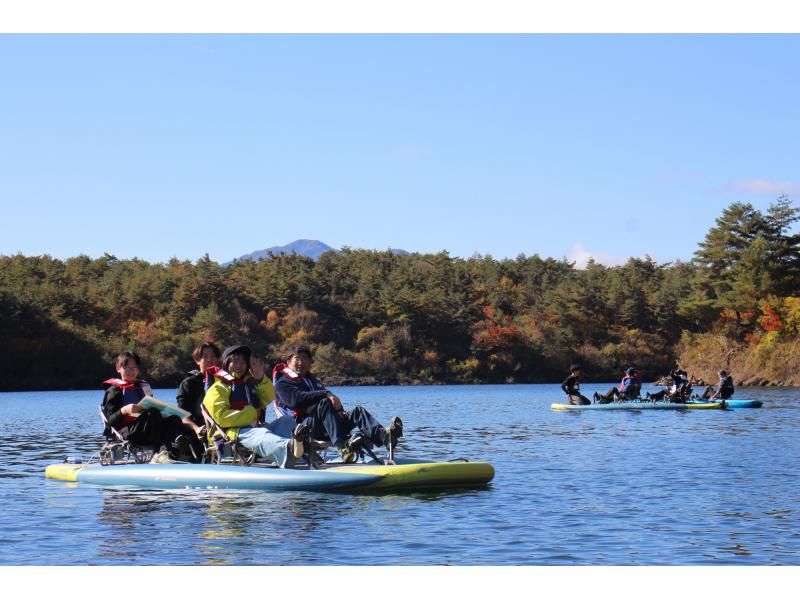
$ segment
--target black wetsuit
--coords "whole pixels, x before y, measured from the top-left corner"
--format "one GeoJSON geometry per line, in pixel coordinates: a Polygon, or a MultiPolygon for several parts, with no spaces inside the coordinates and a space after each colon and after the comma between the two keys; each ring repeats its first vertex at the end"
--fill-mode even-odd
{"type": "Polygon", "coordinates": [[[575,405],[587,405],[591,404],[591,401],[580,393],[579,377],[571,374],[562,382],[561,389],[568,395],[569,403],[575,405]]]}

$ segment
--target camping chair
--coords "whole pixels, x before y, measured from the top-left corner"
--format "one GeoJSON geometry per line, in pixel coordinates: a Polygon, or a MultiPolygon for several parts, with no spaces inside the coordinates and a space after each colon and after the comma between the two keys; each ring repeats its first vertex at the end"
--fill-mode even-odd
{"type": "Polygon", "coordinates": [[[224,461],[237,462],[243,465],[251,465],[255,460],[255,454],[237,441],[230,440],[225,433],[224,429],[215,421],[205,406],[201,404],[201,412],[207,428],[212,440],[207,447],[203,458],[203,462],[214,463],[218,464],[224,461]]]}
{"type": "Polygon", "coordinates": [[[103,424],[106,441],[100,450],[100,461],[101,465],[111,465],[117,462],[128,462],[132,460],[136,463],[145,463],[149,462],[155,451],[154,447],[140,446],[134,446],[125,438],[121,432],[110,425],[101,405],[99,407],[99,412],[103,424]]]}
{"type": "MultiPolygon", "coordinates": [[[[310,433],[304,440],[304,455],[301,459],[308,464],[309,469],[316,469],[320,465],[324,463],[327,451],[332,445],[329,441],[315,440],[310,433]]],[[[274,413],[277,419],[286,416],[290,416],[294,418],[294,412],[286,407],[279,405],[279,401],[275,400],[272,403],[274,413]]]]}

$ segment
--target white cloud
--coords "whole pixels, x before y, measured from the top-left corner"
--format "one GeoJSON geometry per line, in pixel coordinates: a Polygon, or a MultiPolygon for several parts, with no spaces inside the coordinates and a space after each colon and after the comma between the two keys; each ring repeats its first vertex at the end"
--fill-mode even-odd
{"type": "Polygon", "coordinates": [[[764,179],[739,179],[730,183],[727,187],[730,191],[759,195],[766,195],[776,197],[784,194],[791,195],[800,194],[800,185],[784,181],[775,181],[764,179]]]}
{"type": "Polygon", "coordinates": [[[567,256],[568,261],[574,261],[576,268],[583,269],[588,263],[589,259],[592,259],[596,262],[606,266],[612,266],[623,265],[628,261],[628,257],[613,256],[607,253],[592,251],[588,250],[579,243],[574,243],[567,256]]]}

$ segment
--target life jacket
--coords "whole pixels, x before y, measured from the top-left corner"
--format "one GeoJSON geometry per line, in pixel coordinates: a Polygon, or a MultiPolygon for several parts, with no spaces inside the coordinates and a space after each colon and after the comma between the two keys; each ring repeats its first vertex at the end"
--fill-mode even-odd
{"type": "Polygon", "coordinates": [[[720,386],[720,389],[732,390],[734,389],[734,385],[732,377],[729,375],[722,378],[720,386]]]}
{"type": "Polygon", "coordinates": [[[630,398],[635,398],[638,394],[641,382],[638,373],[633,375],[628,375],[624,376],[618,388],[621,393],[630,398]]]}
{"type": "Polygon", "coordinates": [[[231,387],[231,395],[229,400],[231,409],[241,410],[248,405],[252,405],[258,410],[260,407],[251,378],[241,379],[236,377],[232,374],[220,368],[216,368],[216,371],[212,374],[214,378],[222,381],[227,385],[231,387]]]}
{"type": "MultiPolygon", "coordinates": [[[[275,365],[272,372],[272,378],[273,386],[275,386],[280,378],[288,375],[290,372],[296,375],[298,374],[289,368],[285,362],[282,362],[275,365]],[[285,372],[288,368],[289,372],[285,372]]],[[[297,417],[297,412],[282,403],[276,391],[276,398],[273,404],[273,408],[277,416],[280,417],[287,415],[292,415],[297,417]]]]}
{"type": "MultiPolygon", "coordinates": [[[[295,384],[302,384],[309,390],[327,390],[320,381],[311,376],[305,376],[298,373],[289,367],[286,363],[282,362],[277,364],[273,369],[273,385],[276,386],[278,381],[283,378],[295,384]]],[[[302,418],[305,414],[305,408],[292,409],[287,405],[283,404],[277,392],[276,393],[276,399],[273,404],[276,414],[280,417],[286,415],[293,415],[297,418],[302,418]]]]}
{"type": "MultiPolygon", "coordinates": [[[[122,392],[122,407],[132,404],[138,403],[145,395],[152,396],[152,391],[149,383],[143,380],[138,380],[135,382],[130,383],[117,378],[113,378],[107,380],[102,383],[104,387],[113,386],[119,388],[122,392]]],[[[137,417],[132,415],[124,414],[119,425],[122,428],[131,424],[136,421],[137,417]]]]}
{"type": "Polygon", "coordinates": [[[618,388],[619,391],[624,393],[633,385],[635,378],[632,376],[627,375],[623,377],[623,378],[618,388]]]}

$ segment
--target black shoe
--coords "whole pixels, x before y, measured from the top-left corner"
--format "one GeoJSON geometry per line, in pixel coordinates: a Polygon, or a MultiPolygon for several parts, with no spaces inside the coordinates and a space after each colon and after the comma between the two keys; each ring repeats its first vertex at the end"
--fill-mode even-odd
{"type": "Polygon", "coordinates": [[[298,423],[295,427],[292,434],[292,438],[301,442],[305,442],[310,438],[312,430],[311,431],[311,426],[306,423],[298,423]]]}
{"type": "Polygon", "coordinates": [[[403,423],[400,417],[396,416],[391,419],[389,426],[385,429],[383,445],[387,448],[391,448],[393,451],[397,444],[399,438],[403,436],[403,423]]]}
{"type": "Polygon", "coordinates": [[[347,449],[352,453],[357,455],[360,454],[367,443],[366,437],[362,433],[358,432],[349,438],[346,444],[347,449]]]}

